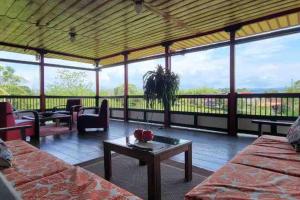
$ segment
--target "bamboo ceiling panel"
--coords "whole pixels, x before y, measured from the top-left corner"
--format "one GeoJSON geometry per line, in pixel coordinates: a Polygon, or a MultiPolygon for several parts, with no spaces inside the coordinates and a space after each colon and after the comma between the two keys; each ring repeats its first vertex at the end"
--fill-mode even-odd
{"type": "MultiPolygon", "coordinates": [[[[167,41],[177,41],[173,43],[171,50],[176,51],[216,43],[228,40],[228,34],[221,30],[225,27],[246,22],[279,13],[288,12],[285,15],[244,26],[237,33],[237,37],[244,37],[289,27],[299,25],[300,0],[294,0],[166,0],[145,0],[142,13],[136,15],[133,0],[69,0],[65,1],[59,0],[0,0],[0,42],[26,46],[92,58],[91,60],[74,58],[53,54],[46,54],[46,57],[60,58],[93,63],[93,59],[116,55],[115,57],[101,60],[101,64],[109,64],[118,63],[123,57],[115,54],[152,45],[151,48],[129,54],[129,60],[160,54],[165,51],[159,46],[155,46],[167,41]],[[77,35],[74,42],[70,42],[69,35],[71,27],[75,29],[77,35]],[[178,39],[189,37],[197,34],[198,37],[178,41],[178,39]],[[208,32],[213,33],[208,35],[200,35],[208,32]]],[[[1,46],[0,49],[19,52],[16,48],[12,48],[1,46]]]]}

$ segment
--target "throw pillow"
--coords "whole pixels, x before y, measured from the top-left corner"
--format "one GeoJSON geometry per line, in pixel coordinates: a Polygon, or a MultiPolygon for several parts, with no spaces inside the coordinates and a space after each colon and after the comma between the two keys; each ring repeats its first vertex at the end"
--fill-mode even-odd
{"type": "Polygon", "coordinates": [[[292,144],[300,142],[300,117],[298,117],[298,118],[289,129],[288,132],[287,136],[288,142],[292,144]]]}
{"type": "Polygon", "coordinates": [[[10,167],[12,166],[12,162],[13,156],[11,152],[5,144],[3,140],[0,139],[0,167],[10,167]]]}

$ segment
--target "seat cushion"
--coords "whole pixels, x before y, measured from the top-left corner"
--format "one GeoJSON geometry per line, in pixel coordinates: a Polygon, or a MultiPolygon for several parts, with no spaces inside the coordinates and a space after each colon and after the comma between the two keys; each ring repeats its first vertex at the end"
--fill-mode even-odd
{"type": "Polygon", "coordinates": [[[16,186],[35,180],[54,174],[73,167],[73,166],[68,164],[57,158],[45,152],[37,150],[32,152],[15,156],[13,162],[13,167],[5,169],[1,171],[6,177],[6,178],[16,186]]]}
{"type": "Polygon", "coordinates": [[[20,140],[13,140],[11,141],[6,141],[5,143],[6,145],[12,153],[13,155],[14,156],[15,156],[32,152],[39,150],[37,148],[33,146],[28,144],[27,142],[20,140]]]}
{"type": "Polygon", "coordinates": [[[232,163],[240,164],[268,170],[288,175],[300,177],[300,153],[295,152],[293,148],[289,149],[283,149],[272,147],[261,146],[253,145],[249,145],[246,149],[232,159],[231,162],[232,163]]]}
{"type": "Polygon", "coordinates": [[[232,163],[228,163],[199,185],[186,194],[186,199],[203,199],[201,200],[210,199],[258,199],[263,200],[278,199],[276,200],[285,199],[300,199],[300,178],[266,170],[253,167],[232,163]]]}
{"type": "Polygon", "coordinates": [[[289,129],[288,132],[287,136],[288,142],[292,144],[296,143],[300,143],[300,117],[298,117],[298,118],[289,129]]]}
{"type": "Polygon", "coordinates": [[[293,149],[292,145],[289,144],[287,140],[287,138],[283,137],[274,136],[268,135],[264,135],[255,140],[252,144],[253,145],[269,147],[271,147],[279,149],[286,149],[291,150],[293,149]]]}
{"type": "Polygon", "coordinates": [[[95,199],[95,200],[99,199],[106,200],[104,199],[135,200],[139,198],[109,182],[98,176],[79,167],[74,167],[69,169],[44,178],[21,185],[15,188],[20,192],[22,197],[24,200],[31,199],[95,199]]]}

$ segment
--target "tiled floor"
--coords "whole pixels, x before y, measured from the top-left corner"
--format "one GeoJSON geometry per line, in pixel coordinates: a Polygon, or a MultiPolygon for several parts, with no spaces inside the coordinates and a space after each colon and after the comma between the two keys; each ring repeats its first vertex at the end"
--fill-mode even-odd
{"type": "MultiPolygon", "coordinates": [[[[145,124],[131,123],[126,123],[118,121],[111,121],[109,130],[106,132],[92,132],[81,135],[77,134],[76,129],[71,133],[63,135],[41,137],[40,142],[40,148],[72,164],[76,164],[103,156],[103,150],[102,141],[108,139],[123,137],[131,134],[135,128],[140,127],[147,128],[145,124]]],[[[191,140],[193,141],[193,165],[210,170],[214,171],[218,169],[222,166],[241,150],[254,141],[255,137],[249,136],[230,137],[224,134],[190,130],[186,130],[175,128],[165,129],[161,129],[157,126],[152,126],[150,127],[157,135],[161,135],[191,140]]],[[[184,154],[179,154],[171,159],[184,162],[184,154]]]]}

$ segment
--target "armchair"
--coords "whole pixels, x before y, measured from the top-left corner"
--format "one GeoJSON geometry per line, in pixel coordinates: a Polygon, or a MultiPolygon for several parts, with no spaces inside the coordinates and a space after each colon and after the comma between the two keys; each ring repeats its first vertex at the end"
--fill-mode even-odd
{"type": "Polygon", "coordinates": [[[14,113],[12,105],[8,102],[0,102],[0,123],[1,133],[0,137],[5,141],[10,140],[23,139],[24,135],[21,138],[20,134],[20,130],[16,130],[19,128],[12,128],[15,127],[21,127],[26,126],[27,128],[22,131],[22,129],[21,128],[21,133],[25,134],[25,137],[29,136],[35,139],[39,139],[39,120],[38,113],[35,111],[27,110],[29,111],[15,111],[14,113]],[[21,114],[23,113],[32,113],[34,116],[34,120],[18,119],[15,118],[15,114],[21,114]]]}
{"type": "Polygon", "coordinates": [[[79,110],[82,106],[82,102],[80,98],[75,98],[73,99],[69,99],[67,100],[67,104],[65,105],[60,105],[53,107],[52,111],[56,113],[71,115],[72,121],[73,123],[74,115],[79,112],[79,110]],[[63,107],[66,109],[64,110],[59,110],[59,108],[61,108],[63,107]]]}
{"type": "Polygon", "coordinates": [[[79,133],[84,133],[86,128],[103,128],[105,132],[109,127],[109,110],[108,101],[105,99],[104,99],[101,104],[100,110],[99,107],[97,107],[81,108],[78,114],[77,123],[77,128],[79,133]],[[84,114],[84,111],[87,110],[92,110],[90,109],[94,110],[94,114],[84,114]]]}

